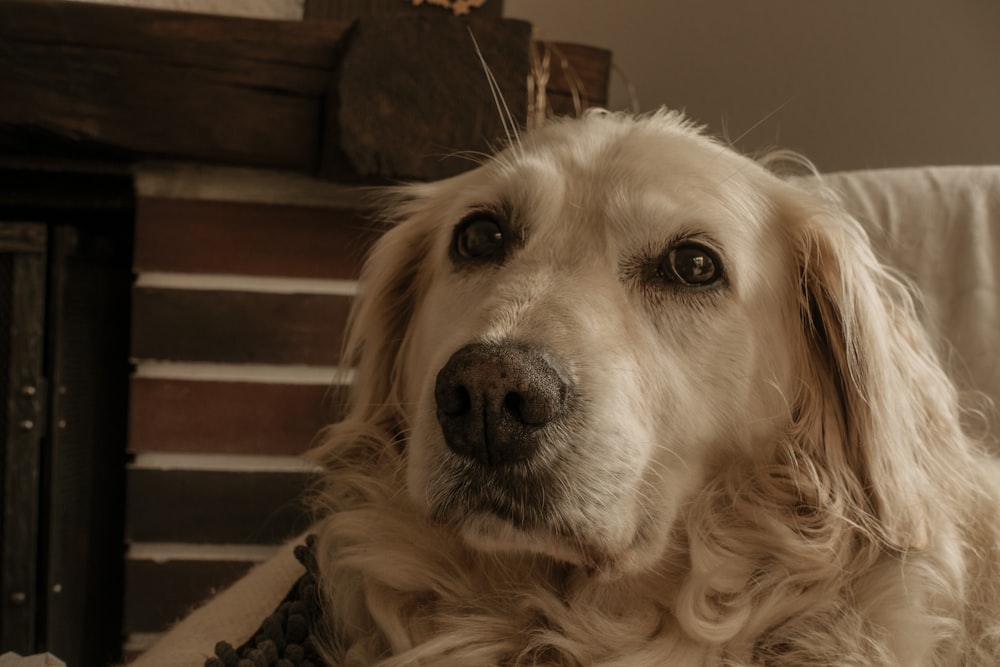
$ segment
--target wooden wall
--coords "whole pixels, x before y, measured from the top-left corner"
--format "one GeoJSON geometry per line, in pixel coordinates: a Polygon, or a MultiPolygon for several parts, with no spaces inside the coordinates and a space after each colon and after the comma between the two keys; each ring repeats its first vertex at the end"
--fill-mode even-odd
{"type": "Polygon", "coordinates": [[[316,472],[300,458],[321,426],[338,418],[333,389],[348,378],[336,368],[341,339],[361,260],[376,233],[353,190],[287,174],[236,169],[147,165],[139,172],[135,237],[131,383],[127,485],[125,616],[126,649],[130,656],[143,649],[168,625],[273,552],[276,545],[308,527],[309,517],[300,500],[316,472]]]}

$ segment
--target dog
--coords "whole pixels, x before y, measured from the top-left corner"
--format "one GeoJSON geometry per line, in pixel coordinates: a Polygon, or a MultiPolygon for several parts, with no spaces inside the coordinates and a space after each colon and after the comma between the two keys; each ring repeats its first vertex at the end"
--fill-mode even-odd
{"type": "Polygon", "coordinates": [[[393,189],[386,208],[393,225],[374,247],[363,272],[343,358],[356,369],[345,420],[327,429],[315,454],[326,470],[319,504],[325,513],[317,548],[326,625],[321,647],[330,664],[391,666],[592,665],[944,666],[1000,664],[1000,472],[961,426],[963,411],[919,318],[907,284],[879,262],[860,227],[813,181],[782,178],[769,166],[738,154],[675,111],[640,116],[594,110],[529,132],[474,170],[448,180],[393,189]]]}

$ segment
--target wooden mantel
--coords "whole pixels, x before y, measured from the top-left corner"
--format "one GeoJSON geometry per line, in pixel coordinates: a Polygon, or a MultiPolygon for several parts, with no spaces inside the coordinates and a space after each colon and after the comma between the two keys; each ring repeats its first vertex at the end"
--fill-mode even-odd
{"type": "MultiPolygon", "coordinates": [[[[235,18],[51,0],[5,0],[0,3],[0,155],[7,161],[22,156],[96,157],[127,161],[147,157],[292,170],[337,179],[378,178],[430,179],[452,175],[471,164],[463,159],[446,157],[458,152],[487,151],[504,137],[495,105],[469,34],[471,29],[519,125],[525,124],[533,53],[548,46],[532,43],[529,23],[495,18],[460,19],[449,15],[359,19],[356,23],[313,21],[301,22],[235,18]]],[[[590,104],[606,104],[610,54],[602,49],[565,44],[553,45],[547,88],[550,109],[570,113],[574,92],[590,104]]]]}

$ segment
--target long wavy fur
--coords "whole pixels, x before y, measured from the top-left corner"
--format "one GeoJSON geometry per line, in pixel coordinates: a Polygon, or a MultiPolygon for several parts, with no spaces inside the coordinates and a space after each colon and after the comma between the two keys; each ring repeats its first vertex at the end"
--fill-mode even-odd
{"type": "MultiPolygon", "coordinates": [[[[406,469],[413,405],[406,404],[400,386],[410,360],[411,327],[430,280],[433,230],[455,222],[436,218],[435,199],[446,195],[436,183],[398,191],[389,209],[397,223],[375,247],[367,264],[343,359],[357,369],[346,418],[328,429],[315,455],[328,472],[317,504],[325,517],[319,547],[327,616],[333,619],[324,649],[331,665],[546,666],[761,665],[804,667],[826,665],[994,665],[1000,663],[1000,506],[996,467],[963,432],[957,391],[941,369],[905,283],[876,259],[859,224],[821,193],[778,179],[758,167],[753,177],[781,223],[799,302],[787,304],[797,329],[782,345],[791,359],[799,385],[787,396],[789,415],[783,433],[766,447],[713,458],[705,482],[687,499],[655,563],[611,578],[545,556],[470,549],[451,529],[425,519],[406,493],[406,469]]],[[[575,133],[598,133],[629,124],[662,127],[664,132],[695,136],[697,132],[673,114],[662,112],[640,119],[606,115],[561,123],[575,133]]],[[[562,151],[556,140],[541,137],[538,151],[562,151]]],[[[699,136],[707,148],[726,149],[699,136]]],[[[500,157],[516,166],[517,156],[500,157]]]]}

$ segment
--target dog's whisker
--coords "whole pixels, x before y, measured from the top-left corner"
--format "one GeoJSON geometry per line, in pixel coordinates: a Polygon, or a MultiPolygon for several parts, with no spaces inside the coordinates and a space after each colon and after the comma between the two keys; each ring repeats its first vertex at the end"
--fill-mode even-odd
{"type": "Polygon", "coordinates": [[[494,158],[493,154],[488,152],[469,150],[464,151],[454,151],[443,157],[464,159],[477,165],[478,167],[491,162],[494,158]]]}
{"type": "Polygon", "coordinates": [[[502,91],[491,69],[485,59],[470,26],[468,29],[476,54],[479,59],[489,86],[497,111],[507,139],[507,145],[514,150],[521,150],[520,137],[515,119],[508,106],[502,91]]]}
{"type": "Polygon", "coordinates": [[[779,113],[792,102],[795,100],[796,96],[794,95],[789,97],[759,119],[734,139],[728,142],[730,146],[734,146],[751,133],[766,122],[779,113]]]}

